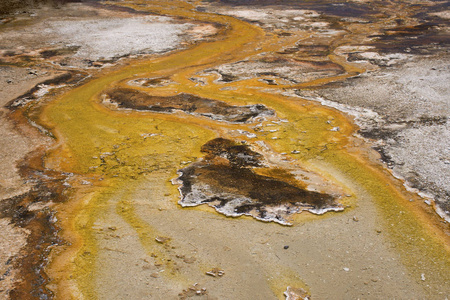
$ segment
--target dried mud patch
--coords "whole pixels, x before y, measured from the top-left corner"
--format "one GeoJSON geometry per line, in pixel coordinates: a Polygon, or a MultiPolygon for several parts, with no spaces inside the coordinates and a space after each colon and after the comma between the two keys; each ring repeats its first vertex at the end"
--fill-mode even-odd
{"type": "Polygon", "coordinates": [[[182,198],[179,202],[182,207],[196,206],[202,204],[208,204],[224,215],[235,217],[245,215],[251,216],[262,221],[272,221],[285,225],[289,225],[289,216],[303,211],[307,211],[317,214],[322,214],[328,211],[339,211],[343,209],[334,196],[307,190],[301,187],[301,183],[293,181],[288,172],[276,171],[272,173],[281,173],[288,178],[283,179],[257,174],[253,167],[260,167],[263,163],[262,155],[253,151],[246,145],[239,145],[229,140],[218,138],[207,142],[201,149],[206,155],[203,159],[179,170],[180,176],[176,180],[183,185],[179,188],[182,198]]]}
{"type": "Polygon", "coordinates": [[[256,21],[265,20],[263,21],[276,19],[276,23],[283,23],[283,18],[296,17],[295,21],[303,21],[298,17],[305,18],[317,18],[323,15],[328,17],[345,18],[355,17],[362,18],[372,18],[379,13],[376,7],[362,3],[354,3],[346,1],[339,2],[326,0],[322,1],[303,1],[301,2],[293,0],[288,1],[250,0],[221,0],[217,1],[211,1],[211,3],[218,2],[225,5],[228,10],[231,6],[234,11],[233,15],[249,20],[256,21]],[[272,9],[280,12],[267,12],[272,9]],[[257,11],[253,15],[250,10],[257,11]]]}
{"type": "MultiPolygon", "coordinates": [[[[26,92],[18,97],[10,101],[5,107],[12,111],[13,111],[21,107],[24,107],[31,102],[37,102],[46,95],[50,93],[51,90],[61,88],[67,85],[74,86],[78,84],[88,77],[84,73],[73,71],[69,71],[67,72],[63,72],[58,75],[56,75],[52,78],[45,80],[34,86],[26,92]]],[[[32,70],[29,72],[36,72],[38,71],[32,70]]]]}
{"type": "Polygon", "coordinates": [[[150,78],[141,78],[128,81],[128,85],[132,86],[153,87],[162,87],[174,83],[169,77],[154,77],[150,78]]]}
{"type": "Polygon", "coordinates": [[[180,48],[184,45],[216,34],[216,29],[213,24],[208,27],[204,24],[188,23],[185,20],[145,14],[131,10],[123,10],[111,5],[73,3],[65,5],[62,9],[44,7],[19,15],[12,17],[8,23],[3,25],[0,34],[1,43],[0,48],[0,62],[8,64],[37,64],[43,62],[51,62],[59,67],[74,67],[81,68],[100,67],[116,61],[121,58],[136,55],[161,53],[180,48]]]}
{"type": "Polygon", "coordinates": [[[153,96],[136,90],[123,88],[111,90],[106,92],[104,102],[114,104],[121,108],[126,108],[144,111],[148,111],[168,113],[172,113],[178,110],[190,114],[204,116],[216,120],[237,123],[244,123],[256,117],[274,115],[274,112],[263,105],[232,106],[224,102],[199,97],[194,95],[181,93],[177,95],[168,97],[160,96],[153,96]]]}
{"type": "Polygon", "coordinates": [[[381,35],[375,35],[371,36],[375,41],[371,44],[377,48],[380,52],[389,53],[432,54],[447,49],[450,45],[449,38],[448,21],[444,22],[431,21],[412,25],[402,25],[391,28],[387,28],[383,30],[381,35]]]}
{"type": "MultiPolygon", "coordinates": [[[[329,76],[335,76],[343,73],[343,69],[338,65],[328,61],[323,62],[305,61],[298,61],[294,59],[289,59],[273,56],[268,56],[261,59],[236,62],[236,63],[222,65],[216,69],[207,70],[206,72],[214,72],[220,75],[218,82],[230,82],[248,79],[259,78],[266,81],[273,85],[278,83],[282,84],[286,83],[291,84],[295,84],[329,76]]],[[[290,51],[300,51],[300,46],[297,48],[291,48],[282,50],[291,53],[290,51]]]]}

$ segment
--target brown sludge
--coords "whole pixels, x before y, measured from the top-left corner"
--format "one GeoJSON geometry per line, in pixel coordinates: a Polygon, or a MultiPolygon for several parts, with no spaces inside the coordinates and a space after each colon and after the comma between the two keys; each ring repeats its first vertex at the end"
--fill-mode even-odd
{"type": "Polygon", "coordinates": [[[49,279],[44,270],[48,263],[48,257],[52,248],[63,243],[62,239],[57,235],[60,229],[56,224],[55,212],[48,206],[52,203],[58,203],[66,201],[66,187],[60,183],[67,178],[67,174],[42,169],[41,152],[36,152],[27,158],[28,165],[24,164],[20,166],[20,170],[21,176],[34,184],[28,193],[4,200],[0,204],[0,218],[10,218],[12,224],[28,231],[27,244],[21,251],[20,255],[9,262],[13,267],[18,269],[20,279],[14,288],[9,291],[9,295],[10,299],[26,299],[33,298],[46,299],[53,298],[53,293],[45,286],[49,283],[49,279]]]}
{"type": "Polygon", "coordinates": [[[249,215],[264,221],[272,221],[288,225],[288,216],[303,210],[308,210],[315,213],[322,213],[328,210],[339,210],[343,209],[336,202],[334,196],[307,190],[281,180],[257,174],[251,167],[262,167],[262,155],[253,151],[246,145],[239,145],[227,139],[217,138],[202,146],[202,152],[207,154],[202,160],[180,170],[182,175],[178,178],[182,183],[180,190],[182,197],[180,204],[184,206],[194,206],[206,203],[227,216],[249,215]]]}
{"type": "Polygon", "coordinates": [[[113,103],[117,103],[119,107],[147,111],[163,112],[170,113],[176,110],[180,110],[186,113],[204,116],[216,120],[237,123],[244,123],[255,117],[266,115],[272,115],[275,113],[263,105],[233,106],[223,102],[199,97],[194,95],[182,93],[171,97],[155,96],[150,95],[143,92],[131,89],[121,88],[108,91],[106,95],[113,103]]]}

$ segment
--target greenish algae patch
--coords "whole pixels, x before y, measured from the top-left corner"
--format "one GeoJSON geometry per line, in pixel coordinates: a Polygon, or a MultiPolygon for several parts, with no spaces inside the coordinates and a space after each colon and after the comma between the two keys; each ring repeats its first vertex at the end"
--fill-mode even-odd
{"type": "Polygon", "coordinates": [[[101,191],[97,191],[92,197],[85,199],[86,203],[78,212],[75,222],[75,229],[80,236],[83,244],[79,250],[74,262],[72,275],[75,279],[77,283],[77,288],[83,296],[89,299],[98,299],[95,284],[95,268],[98,252],[98,248],[93,227],[96,220],[101,212],[101,205],[108,201],[109,198],[107,194],[102,194],[101,191]]]}

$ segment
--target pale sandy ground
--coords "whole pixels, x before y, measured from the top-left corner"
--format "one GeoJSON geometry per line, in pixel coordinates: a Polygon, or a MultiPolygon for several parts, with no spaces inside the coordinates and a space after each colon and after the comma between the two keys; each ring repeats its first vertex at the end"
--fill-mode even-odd
{"type": "MultiPolygon", "coordinates": [[[[37,146],[45,143],[46,139],[42,138],[39,140],[32,136],[25,135],[7,118],[8,110],[4,108],[7,103],[17,97],[25,93],[37,84],[53,77],[54,75],[49,73],[45,74],[31,75],[29,70],[11,67],[0,67],[0,150],[0,201],[15,196],[25,193],[30,188],[18,174],[16,166],[18,162],[37,146]]],[[[13,282],[14,275],[14,271],[8,261],[11,258],[17,255],[26,241],[26,231],[9,224],[9,219],[0,219],[0,275],[8,274],[0,283],[0,297],[5,298],[8,290],[13,282]]]]}
{"type": "Polygon", "coordinates": [[[25,245],[26,241],[27,234],[26,230],[12,226],[7,218],[2,218],[4,219],[0,219],[0,270],[1,274],[0,289],[0,299],[8,299],[8,294],[9,290],[13,285],[15,281],[16,271],[12,265],[10,259],[18,254],[21,248],[25,245]]]}
{"type": "Polygon", "coordinates": [[[4,107],[12,100],[24,94],[36,85],[57,76],[56,72],[41,71],[36,73],[30,69],[4,66],[6,67],[0,67],[0,83],[1,87],[0,92],[0,131],[2,134],[0,136],[0,164],[2,167],[0,170],[0,200],[15,196],[24,193],[27,189],[27,185],[23,185],[23,181],[17,173],[16,165],[25,155],[31,151],[42,142],[32,137],[21,134],[20,129],[15,127],[7,118],[9,111],[4,107]]]}
{"type": "MultiPolygon", "coordinates": [[[[381,225],[382,221],[369,196],[362,191],[355,191],[362,196],[358,199],[358,207],[351,211],[332,215],[315,221],[297,224],[292,227],[260,222],[249,218],[227,218],[210,210],[202,211],[198,209],[180,209],[176,204],[176,199],[165,196],[175,188],[164,184],[164,178],[171,174],[157,174],[143,182],[131,197],[139,217],[153,229],[152,234],[171,238],[169,251],[155,241],[153,246],[178,264],[186,282],[173,282],[165,267],[155,267],[151,256],[144,251],[134,230],[117,213],[117,206],[121,196],[116,195],[108,203],[106,212],[96,224],[101,251],[98,266],[98,292],[101,299],[174,299],[178,293],[196,283],[202,288],[206,288],[210,299],[280,299],[287,283],[299,284],[295,279],[300,279],[309,286],[313,299],[424,299],[431,296],[426,292],[427,282],[412,276],[401,263],[392,243],[388,240],[381,225]],[[215,267],[223,269],[225,274],[222,278],[208,276],[204,273],[215,267]],[[195,257],[195,263],[186,263],[175,256],[195,257]],[[117,288],[110,289],[111,282],[116,282],[117,288]],[[271,285],[282,291],[273,293],[271,285]],[[107,228],[117,228],[114,232],[107,228]],[[156,272],[159,276],[154,278],[156,272]]],[[[447,287],[443,287],[431,298],[442,299],[450,292],[447,287]]],[[[353,188],[352,183],[345,181],[353,188]]]]}

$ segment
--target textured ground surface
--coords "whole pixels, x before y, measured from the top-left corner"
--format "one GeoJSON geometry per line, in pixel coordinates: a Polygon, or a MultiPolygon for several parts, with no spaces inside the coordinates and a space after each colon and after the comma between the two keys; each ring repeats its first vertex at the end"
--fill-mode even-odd
{"type": "Polygon", "coordinates": [[[318,94],[326,99],[354,107],[370,109],[378,114],[378,119],[370,119],[360,122],[362,128],[363,135],[376,140],[385,160],[393,170],[395,174],[407,180],[410,187],[416,188],[434,198],[439,205],[441,215],[448,219],[450,215],[450,184],[448,180],[450,173],[450,135],[449,126],[450,104],[450,88],[447,84],[450,80],[450,68],[447,55],[426,57],[411,57],[401,64],[355,78],[343,87],[319,90],[318,94]]]}
{"type": "Polygon", "coordinates": [[[432,206],[435,199],[440,215],[446,218],[449,208],[449,117],[448,12],[444,4],[430,1],[405,2],[349,1],[281,2],[224,0],[197,3],[135,0],[115,2],[121,6],[79,3],[38,8],[30,6],[1,18],[0,34],[0,298],[121,299],[281,299],[288,286],[315,299],[423,299],[443,299],[450,296],[449,286],[448,223],[437,217],[432,206]],[[312,206],[319,195],[335,211],[319,216],[306,212],[295,214],[303,205],[315,214],[324,205],[312,206]],[[233,141],[225,148],[204,148],[218,137],[233,141]],[[196,205],[207,202],[230,217],[225,217],[206,205],[181,208],[186,197],[196,205]],[[257,221],[241,212],[265,221],[277,221],[291,226],[257,221]],[[250,205],[231,205],[243,197],[250,205]],[[403,183],[414,189],[412,194],[402,188],[403,183]],[[403,180],[395,180],[386,167],[403,180]],[[123,91],[111,98],[110,91],[123,91]],[[360,130],[350,121],[353,117],[360,130]]]}

